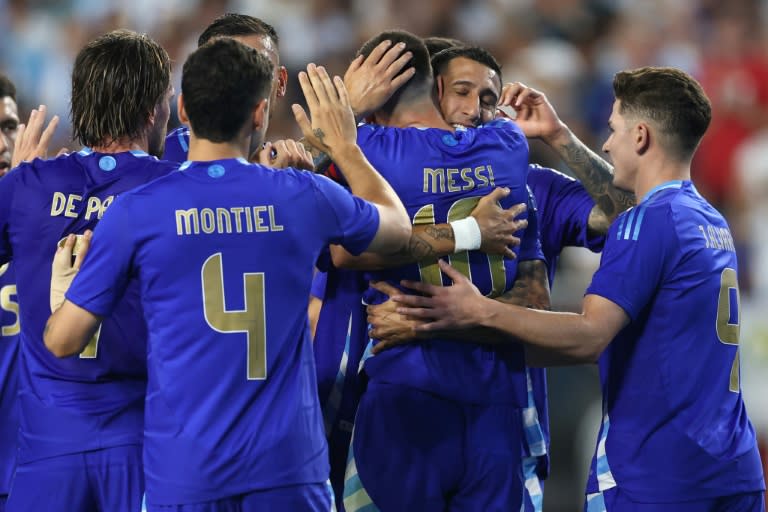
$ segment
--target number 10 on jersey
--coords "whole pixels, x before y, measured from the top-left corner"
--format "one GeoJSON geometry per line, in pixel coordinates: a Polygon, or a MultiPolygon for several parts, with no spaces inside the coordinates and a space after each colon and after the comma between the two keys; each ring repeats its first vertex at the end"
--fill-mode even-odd
{"type": "Polygon", "coordinates": [[[225,301],[222,256],[221,252],[212,255],[204,262],[201,271],[202,288],[205,320],[212,329],[221,333],[246,333],[247,341],[247,380],[264,380],[267,376],[265,308],[264,291],[264,273],[243,273],[244,299],[244,310],[227,310],[225,301]]]}

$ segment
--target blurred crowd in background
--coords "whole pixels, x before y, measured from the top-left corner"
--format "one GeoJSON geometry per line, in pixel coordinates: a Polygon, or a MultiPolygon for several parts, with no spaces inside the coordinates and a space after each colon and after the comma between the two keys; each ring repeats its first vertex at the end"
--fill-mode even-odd
{"type": "MultiPolygon", "coordinates": [[[[69,132],[69,75],[76,52],[90,39],[109,30],[121,27],[148,33],[166,48],[174,61],[174,81],[178,91],[182,65],[205,25],[224,12],[240,12],[260,17],[277,28],[282,63],[288,68],[290,79],[287,97],[277,107],[267,136],[271,140],[299,136],[289,105],[301,101],[296,75],[309,61],[324,65],[341,76],[362,42],[385,28],[401,28],[423,36],[448,36],[488,48],[502,65],[504,82],[521,81],[545,92],[563,120],[592,148],[599,151],[605,138],[612,101],[611,81],[616,70],[647,65],[677,66],[698,78],[713,103],[713,122],[693,163],[694,180],[701,193],[725,214],[738,241],[741,287],[741,340],[742,386],[750,415],[764,443],[768,438],[768,271],[761,266],[768,263],[768,0],[194,0],[0,0],[0,70],[17,83],[21,118],[41,102],[62,118],[55,145],[74,149],[69,132]]],[[[550,397],[553,440],[552,476],[546,487],[545,511],[572,510],[582,491],[600,417],[599,389],[594,366],[550,371],[550,397]]],[[[599,257],[580,249],[566,252],[552,298],[557,309],[577,308],[599,257]]],[[[569,172],[543,145],[531,143],[531,161],[569,172]]],[[[681,322],[715,320],[680,318],[681,322]]],[[[172,115],[171,126],[179,123],[172,115]]]]}

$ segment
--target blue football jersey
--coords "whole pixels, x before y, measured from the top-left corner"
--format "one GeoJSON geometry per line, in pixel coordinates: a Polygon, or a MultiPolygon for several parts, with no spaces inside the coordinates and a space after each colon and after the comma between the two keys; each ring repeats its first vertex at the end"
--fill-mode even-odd
{"type": "Polygon", "coordinates": [[[617,486],[629,497],[640,502],[673,502],[758,491],[765,488],[754,432],[745,409],[740,388],[738,349],[740,320],[736,254],[733,239],[725,219],[700,196],[690,181],[673,181],[655,188],[635,207],[619,216],[610,228],[601,261],[587,293],[602,296],[620,306],[630,318],[630,323],[620,332],[600,357],[599,364],[605,414],[587,486],[588,494],[617,486]]]}
{"type": "Polygon", "coordinates": [[[0,264],[14,260],[21,319],[19,381],[20,432],[19,462],[142,441],[143,399],[146,387],[146,327],[135,289],[129,290],[112,317],[105,319],[101,327],[82,354],[59,360],[47,350],[42,341],[43,330],[50,313],[49,301],[52,258],[59,242],[69,234],[93,228],[117,195],[173,171],[177,167],[140,152],[101,154],[85,150],[48,161],[38,160],[23,164],[0,180],[0,264]]]}
{"type": "Polygon", "coordinates": [[[319,406],[306,308],[316,259],[327,244],[341,244],[355,254],[366,249],[378,229],[378,210],[326,178],[305,171],[285,170],[279,172],[238,159],[207,162],[187,162],[180,171],[120,197],[95,231],[90,254],[67,294],[68,300],[99,315],[109,314],[130,281],[137,280],[149,330],[148,382],[144,457],[148,504],[175,504],[208,501],[268,488],[327,481],[328,461],[319,406]]]}
{"type": "MultiPolygon", "coordinates": [[[[511,193],[501,202],[504,208],[529,201],[526,183],[528,164],[528,148],[526,138],[515,124],[506,120],[500,120],[476,129],[463,129],[452,132],[436,129],[407,128],[403,129],[364,125],[358,128],[358,142],[368,158],[394,188],[415,224],[438,224],[467,217],[481,197],[497,187],[510,187],[511,193]]],[[[475,403],[511,403],[523,406],[527,403],[523,350],[518,346],[502,347],[444,340],[431,340],[391,349],[365,361],[366,372],[373,379],[408,385],[460,401],[475,403]]],[[[448,258],[452,265],[471,279],[481,292],[492,297],[501,296],[511,288],[517,273],[517,260],[543,259],[535,230],[531,229],[523,233],[523,243],[514,249],[518,257],[513,260],[476,251],[454,254],[448,258]]],[[[401,279],[419,280],[439,285],[449,283],[439,270],[436,259],[373,273],[371,277],[398,285],[401,279]]],[[[383,300],[379,293],[372,290],[366,296],[366,303],[376,303],[383,300]]]]}
{"type": "Polygon", "coordinates": [[[0,495],[8,495],[15,465],[18,431],[17,388],[17,366],[18,340],[20,329],[19,308],[13,268],[9,263],[0,266],[0,416],[2,420],[0,424],[0,495]]]}
{"type": "Polygon", "coordinates": [[[189,148],[189,128],[185,126],[181,126],[168,133],[165,140],[164,149],[162,159],[173,162],[181,163],[187,160],[187,156],[189,148]]]}

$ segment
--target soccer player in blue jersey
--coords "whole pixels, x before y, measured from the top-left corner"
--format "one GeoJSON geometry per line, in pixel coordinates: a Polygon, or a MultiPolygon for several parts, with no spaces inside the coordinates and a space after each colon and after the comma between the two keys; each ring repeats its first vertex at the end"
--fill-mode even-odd
{"type": "MultiPolygon", "coordinates": [[[[17,392],[17,364],[19,324],[19,308],[14,274],[9,262],[0,267],[0,419],[0,494],[0,512],[4,512],[16,461],[17,433],[18,429],[17,392]]],[[[0,175],[4,175],[10,169],[19,122],[15,86],[6,76],[0,74],[0,175]]]]}
{"type": "MultiPolygon", "coordinates": [[[[146,152],[161,153],[172,91],[170,83],[170,60],[166,52],[147,36],[125,31],[115,31],[89,42],[78,54],[72,72],[72,122],[76,137],[86,146],[83,150],[51,160],[36,159],[20,165],[0,181],[0,265],[13,260],[18,286],[21,327],[19,367],[19,405],[20,417],[18,462],[7,505],[9,511],[62,510],[139,511],[144,484],[141,457],[146,376],[146,326],[134,286],[95,333],[82,355],[60,360],[49,354],[43,343],[44,324],[50,313],[49,300],[51,260],[59,242],[70,234],[79,234],[93,228],[117,195],[176,169],[175,164],[161,162],[146,152]]],[[[15,146],[18,158],[25,137],[40,137],[32,121],[15,146]]],[[[42,126],[42,112],[32,113],[37,125],[42,126]]]]}
{"type": "Polygon", "coordinates": [[[600,265],[586,293],[581,314],[534,311],[486,300],[463,275],[444,264],[440,267],[451,274],[453,286],[439,287],[413,282],[406,284],[426,296],[402,295],[393,299],[407,305],[399,312],[428,321],[418,331],[479,327],[503,346],[525,343],[528,355],[545,364],[599,361],[605,413],[587,485],[586,511],[724,511],[763,511],[765,484],[754,432],[747,416],[740,389],[738,348],[740,319],[736,253],[729,228],[724,218],[699,195],[690,179],[690,162],[711,118],[711,106],[699,84],[687,74],[671,68],[642,68],[618,73],[612,82],[616,99],[609,121],[610,135],[603,147],[614,163],[616,187],[635,191],[639,204],[621,215],[609,230],[600,265]]]}
{"type": "Polygon", "coordinates": [[[323,69],[311,65],[299,77],[311,114],[311,122],[297,104],[293,109],[305,137],[339,164],[355,197],[323,176],[293,169],[278,172],[245,161],[250,146],[260,143],[267,127],[272,66],[262,54],[232,39],[223,38],[201,46],[184,64],[179,112],[190,127],[190,162],[180,171],[119,197],[96,229],[90,254],[67,294],[67,299],[48,324],[46,344],[59,357],[78,352],[135,277],[149,328],[149,375],[144,453],[148,510],[211,511],[301,510],[326,511],[331,507],[326,446],[319,409],[306,308],[315,260],[327,244],[340,244],[352,252],[397,253],[407,245],[411,231],[408,216],[390,186],[376,173],[355,144],[355,123],[341,78],[330,79],[323,69]]]}
{"type": "MultiPolygon", "coordinates": [[[[518,413],[526,398],[523,352],[454,344],[446,351],[441,344],[429,343],[365,360],[365,371],[370,380],[358,408],[343,501],[348,512],[372,505],[382,510],[430,510],[474,506],[490,510],[506,510],[520,504],[523,492],[520,471],[521,424],[518,413]]],[[[371,115],[372,124],[360,126],[358,140],[366,154],[398,192],[416,225],[432,226],[437,223],[462,222],[484,193],[496,186],[508,187],[511,193],[501,201],[503,206],[526,201],[527,144],[521,131],[506,119],[480,129],[454,130],[435,107],[432,73],[428,53],[421,39],[402,31],[382,33],[364,45],[360,53],[367,56],[383,39],[406,43],[416,74],[385,104],[371,115]]],[[[460,248],[453,257],[488,294],[508,297],[520,291],[512,285],[521,281],[533,266],[543,266],[535,228],[527,229],[514,260],[460,248]]],[[[432,282],[442,282],[434,251],[421,256],[419,263],[375,272],[374,278],[396,282],[404,276],[421,277],[432,282]]],[[[368,303],[382,300],[376,289],[365,297],[368,303]]],[[[334,263],[346,265],[349,261],[334,250],[334,263]]],[[[537,284],[548,302],[546,281],[537,284]]]]}

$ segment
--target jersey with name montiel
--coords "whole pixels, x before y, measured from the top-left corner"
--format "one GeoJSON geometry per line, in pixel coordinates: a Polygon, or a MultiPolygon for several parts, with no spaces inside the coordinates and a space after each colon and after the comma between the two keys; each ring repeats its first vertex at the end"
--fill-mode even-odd
{"type": "MultiPolygon", "coordinates": [[[[528,165],[528,147],[525,137],[516,125],[506,120],[500,120],[477,129],[461,129],[454,133],[440,129],[398,128],[364,125],[358,128],[358,141],[366,156],[397,192],[415,225],[438,224],[465,218],[481,198],[497,187],[508,187],[512,192],[500,203],[506,208],[518,203],[528,203],[526,180],[528,165]]],[[[441,339],[421,342],[388,350],[365,361],[366,372],[371,378],[414,387],[460,401],[475,403],[512,403],[527,404],[523,351],[519,345],[503,347],[441,339]]],[[[535,229],[516,234],[524,238],[522,246],[514,248],[518,259],[509,259],[476,251],[458,253],[447,258],[454,267],[470,277],[483,294],[498,298],[510,289],[517,274],[517,261],[543,259],[535,229]]],[[[450,282],[441,274],[436,259],[373,273],[371,277],[398,285],[401,279],[419,280],[445,286],[450,282]]],[[[384,300],[378,292],[371,290],[366,295],[366,303],[376,303],[384,300]]]]}
{"type": "Polygon", "coordinates": [[[588,494],[617,486],[634,501],[650,503],[683,501],[758,491],[765,488],[754,431],[747,416],[739,383],[739,300],[735,246],[726,220],[699,195],[690,181],[672,181],[653,189],[637,206],[619,216],[609,230],[600,265],[587,292],[604,297],[621,307],[631,319],[600,357],[599,362],[604,409],[604,418],[587,486],[588,494]]]}
{"type": "Polygon", "coordinates": [[[15,466],[18,432],[17,385],[18,372],[17,367],[18,341],[20,328],[19,309],[13,267],[10,263],[0,266],[0,419],[0,485],[0,496],[8,495],[15,466]]]}
{"type": "Polygon", "coordinates": [[[0,180],[0,263],[14,261],[21,320],[19,381],[20,433],[19,460],[23,462],[63,454],[141,442],[143,421],[143,399],[146,387],[146,327],[135,287],[129,289],[112,316],[105,319],[99,331],[80,356],[58,359],[47,350],[42,339],[44,326],[51,312],[49,299],[52,259],[59,242],[71,233],[80,234],[94,227],[117,195],[176,170],[176,165],[158,160],[140,151],[111,154],[101,154],[85,150],[45,161],[39,159],[23,164],[0,180]]]}
{"type": "Polygon", "coordinates": [[[328,179],[305,171],[275,170],[236,159],[185,163],[181,171],[120,197],[96,229],[89,257],[67,293],[67,299],[99,315],[110,312],[129,279],[136,275],[149,330],[148,384],[144,457],[148,504],[198,503],[263,489],[309,483],[323,483],[328,477],[328,460],[319,407],[307,312],[314,262],[327,244],[341,244],[354,254],[365,250],[378,230],[379,216],[374,206],[354,196],[328,179]]]}

